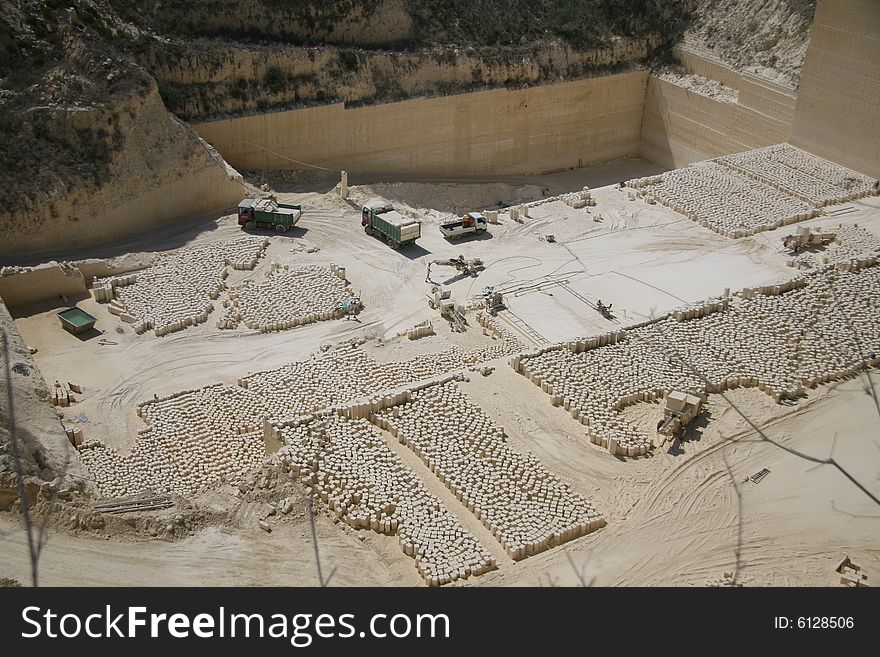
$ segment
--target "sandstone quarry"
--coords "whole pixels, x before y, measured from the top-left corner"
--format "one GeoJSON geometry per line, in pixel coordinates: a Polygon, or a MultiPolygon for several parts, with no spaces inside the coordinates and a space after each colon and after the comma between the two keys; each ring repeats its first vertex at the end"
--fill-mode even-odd
{"type": "Polygon", "coordinates": [[[474,586],[802,586],[861,585],[876,578],[877,368],[880,362],[879,6],[870,0],[534,1],[409,0],[281,1],[187,0],[150,11],[133,0],[0,1],[0,123],[6,203],[0,213],[0,520],[0,577],[30,582],[23,514],[52,535],[40,556],[39,584],[65,585],[474,586]]]}

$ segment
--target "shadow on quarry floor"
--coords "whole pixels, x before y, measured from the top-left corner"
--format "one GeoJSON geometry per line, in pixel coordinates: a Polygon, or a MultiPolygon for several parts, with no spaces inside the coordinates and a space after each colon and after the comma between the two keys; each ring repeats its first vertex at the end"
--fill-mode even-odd
{"type": "Polygon", "coordinates": [[[402,255],[411,260],[415,260],[421,257],[433,253],[418,244],[414,244],[404,248],[399,251],[402,255]]]}
{"type": "Polygon", "coordinates": [[[710,423],[712,415],[711,411],[704,407],[700,414],[695,418],[687,429],[682,439],[672,445],[667,449],[667,453],[673,456],[681,455],[685,453],[685,447],[693,443],[699,442],[702,438],[704,432],[710,423]]]}
{"type": "Polygon", "coordinates": [[[90,299],[91,295],[87,292],[75,294],[58,295],[54,298],[21,306],[16,306],[9,309],[10,315],[15,319],[22,318],[54,310],[61,311],[77,304],[82,301],[90,299]]]}
{"type": "Polygon", "coordinates": [[[451,245],[476,241],[484,241],[493,239],[493,235],[488,230],[479,234],[470,234],[454,240],[447,240],[447,243],[451,245]]]}
{"type": "Polygon", "coordinates": [[[104,332],[99,330],[95,328],[93,328],[85,332],[73,335],[77,338],[81,341],[85,342],[100,336],[104,335],[104,332]]]}
{"type": "Polygon", "coordinates": [[[55,250],[32,255],[19,259],[12,258],[5,260],[3,264],[32,265],[53,260],[61,260],[70,261],[93,258],[111,258],[131,253],[147,253],[167,251],[187,246],[197,238],[203,238],[221,228],[222,219],[234,212],[234,207],[225,212],[216,213],[188,219],[174,221],[149,228],[146,232],[120,238],[105,243],[92,246],[62,251],[55,250]]]}
{"type": "MultiPolygon", "coordinates": [[[[600,187],[628,179],[656,174],[674,167],[662,166],[638,157],[631,157],[548,173],[518,174],[490,174],[483,176],[462,176],[405,172],[376,174],[365,174],[349,171],[349,186],[358,186],[398,182],[425,183],[439,185],[453,184],[468,185],[505,184],[514,186],[523,185],[534,185],[543,187],[545,196],[551,196],[578,189],[585,185],[600,187]]],[[[338,172],[310,172],[298,180],[284,180],[293,174],[286,172],[264,172],[264,176],[270,181],[274,190],[283,193],[302,193],[307,192],[328,193],[340,182],[338,172]]],[[[537,200],[541,197],[535,198],[522,200],[537,200]]]]}
{"type": "Polygon", "coordinates": [[[284,233],[278,233],[277,231],[269,229],[241,230],[241,234],[246,235],[263,236],[277,238],[281,240],[286,238],[295,239],[303,239],[310,230],[306,227],[297,225],[289,229],[284,233]]]}

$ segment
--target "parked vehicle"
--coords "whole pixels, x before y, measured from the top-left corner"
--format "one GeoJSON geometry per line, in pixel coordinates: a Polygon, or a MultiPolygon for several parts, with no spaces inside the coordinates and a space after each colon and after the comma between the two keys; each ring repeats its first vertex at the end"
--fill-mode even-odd
{"type": "Polygon", "coordinates": [[[464,215],[461,220],[440,225],[440,233],[446,238],[452,240],[457,239],[464,235],[469,233],[480,234],[487,230],[487,222],[483,214],[478,212],[472,212],[464,215]]]}
{"type": "Polygon", "coordinates": [[[393,248],[400,248],[414,243],[420,237],[421,229],[421,222],[406,217],[394,209],[389,202],[374,202],[362,207],[362,225],[368,235],[372,235],[384,240],[393,248]]]}
{"type": "Polygon", "coordinates": [[[247,230],[254,230],[258,228],[273,229],[280,233],[284,233],[296,224],[300,218],[302,213],[301,206],[278,203],[273,196],[260,199],[248,198],[241,201],[238,208],[238,224],[247,230]]]}

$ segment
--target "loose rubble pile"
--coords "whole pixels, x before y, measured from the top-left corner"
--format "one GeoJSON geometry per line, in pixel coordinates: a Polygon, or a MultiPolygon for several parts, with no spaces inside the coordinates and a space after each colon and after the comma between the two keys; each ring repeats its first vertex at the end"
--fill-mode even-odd
{"type": "Polygon", "coordinates": [[[627,185],[635,189],[649,202],[657,202],[726,237],[739,238],[816,216],[816,211],[810,204],[714,162],[702,162],[684,168],[672,170],[661,175],[627,181],[627,185]]]}
{"type": "Polygon", "coordinates": [[[614,452],[636,457],[652,449],[653,437],[639,432],[625,421],[619,411],[630,404],[663,398],[675,389],[698,393],[722,391],[733,387],[756,386],[777,400],[803,395],[806,388],[852,375],[865,367],[880,365],[880,254],[872,253],[802,274],[786,284],[743,290],[738,303],[714,304],[716,311],[691,318],[675,314],[635,328],[558,345],[512,358],[511,365],[550,395],[552,404],[563,407],[586,426],[589,440],[614,452]]]}
{"type": "Polygon", "coordinates": [[[224,289],[229,267],[246,270],[253,269],[269,243],[267,239],[248,236],[170,254],[157,264],[138,272],[96,280],[93,286],[96,301],[109,303],[109,311],[132,325],[139,334],[151,329],[159,336],[204,322],[214,309],[213,303],[224,289]]]}
{"type": "Polygon", "coordinates": [[[680,66],[667,66],[653,72],[657,78],[667,81],[704,96],[726,103],[737,103],[739,98],[739,91],[729,87],[715,80],[698,75],[689,73],[680,66]]]}
{"type": "Polygon", "coordinates": [[[787,144],[779,144],[731,155],[716,159],[719,163],[818,207],[850,201],[876,193],[874,186],[876,181],[866,176],[814,156],[787,144]]]}
{"type": "Polygon", "coordinates": [[[263,332],[282,330],[357,312],[360,305],[345,279],[345,270],[332,265],[330,269],[314,265],[291,268],[274,263],[264,281],[255,283],[248,281],[230,290],[228,298],[218,320],[218,327],[222,329],[236,328],[241,322],[249,328],[263,332]]]}
{"type": "Polygon", "coordinates": [[[393,407],[373,416],[375,421],[413,451],[449,489],[493,534],[512,558],[521,559],[604,526],[605,522],[599,513],[546,470],[534,455],[514,453],[508,446],[503,428],[496,425],[468,400],[454,382],[425,388],[412,394],[409,403],[393,407]]]}
{"type": "Polygon", "coordinates": [[[711,579],[706,582],[706,587],[742,587],[742,583],[737,581],[733,574],[729,572],[725,572],[722,577],[711,579]]]}
{"type": "Polygon", "coordinates": [[[81,448],[81,455],[104,496],[111,497],[149,491],[188,494],[216,485],[225,477],[234,479],[260,461],[264,452],[261,432],[264,419],[275,420],[303,415],[355,400],[377,395],[384,391],[517,352],[523,345],[490,319],[482,318],[481,322],[502,338],[497,344],[469,351],[456,348],[435,354],[424,354],[410,361],[378,363],[365,352],[352,345],[317,355],[305,361],[240,379],[237,386],[218,385],[182,392],[160,400],[151,400],[139,406],[139,414],[148,425],[141,431],[130,456],[123,457],[98,441],[86,441],[81,448]]]}
{"type": "Polygon", "coordinates": [[[833,230],[836,236],[836,243],[829,246],[827,250],[821,253],[802,252],[793,256],[788,264],[796,269],[808,269],[825,264],[846,260],[868,251],[880,251],[880,238],[870,231],[858,226],[841,226],[833,230]]]}
{"type": "Polygon", "coordinates": [[[415,559],[417,570],[429,585],[436,586],[491,570],[495,565],[493,557],[437,498],[430,494],[416,474],[404,465],[388,446],[379,431],[365,419],[353,420],[333,414],[320,418],[304,418],[280,429],[285,444],[278,456],[304,484],[312,488],[339,518],[355,528],[371,529],[384,534],[397,535],[402,551],[415,559]]]}

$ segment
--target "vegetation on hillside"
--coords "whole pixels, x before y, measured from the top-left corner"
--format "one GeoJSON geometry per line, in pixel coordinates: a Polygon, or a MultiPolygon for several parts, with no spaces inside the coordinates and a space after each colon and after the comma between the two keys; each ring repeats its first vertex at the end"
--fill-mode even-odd
{"type": "Polygon", "coordinates": [[[687,24],[688,16],[684,0],[409,0],[408,7],[414,19],[415,31],[412,43],[422,47],[437,43],[470,44],[496,46],[519,46],[545,39],[558,39],[576,48],[586,49],[606,45],[615,37],[659,33],[674,36],[687,24]]]}

